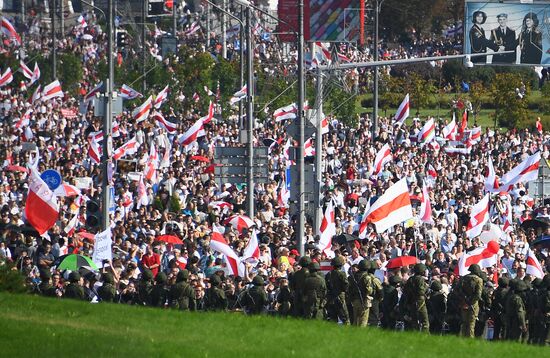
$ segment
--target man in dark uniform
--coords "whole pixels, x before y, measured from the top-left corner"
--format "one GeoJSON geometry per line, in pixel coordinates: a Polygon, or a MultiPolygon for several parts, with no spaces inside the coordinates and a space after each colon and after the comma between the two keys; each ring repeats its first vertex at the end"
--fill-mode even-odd
{"type": "Polygon", "coordinates": [[[542,288],[542,279],[537,278],[532,281],[531,285],[531,289],[527,293],[527,305],[526,305],[528,325],[529,332],[528,337],[528,343],[535,344],[539,344],[542,340],[541,334],[544,330],[544,321],[540,319],[541,315],[541,306],[539,298],[540,296],[540,291],[542,288]]]}
{"type": "Polygon", "coordinates": [[[542,281],[541,288],[539,291],[539,305],[541,318],[544,327],[540,335],[540,345],[550,346],[550,275],[548,272],[544,277],[542,281]]]}
{"type": "Polygon", "coordinates": [[[358,271],[351,274],[349,280],[349,287],[348,292],[352,305],[353,311],[352,320],[352,324],[357,326],[366,327],[368,323],[368,318],[373,299],[372,295],[373,291],[373,286],[368,271],[370,264],[367,260],[363,259],[358,263],[358,271]]]}
{"type": "Polygon", "coordinates": [[[399,301],[399,293],[398,288],[402,281],[400,277],[394,275],[390,277],[387,284],[385,282],[383,285],[383,298],[381,307],[382,311],[382,327],[388,329],[394,329],[396,324],[396,320],[397,312],[396,307],[399,301]]]}
{"type": "Polygon", "coordinates": [[[475,325],[479,312],[479,302],[482,297],[483,284],[481,268],[476,264],[472,264],[469,268],[469,274],[461,278],[461,281],[459,287],[461,300],[460,304],[461,320],[461,336],[473,338],[474,336],[475,325]]]}
{"type": "Polygon", "coordinates": [[[426,272],[426,265],[419,263],[414,266],[414,275],[408,279],[405,285],[405,298],[406,312],[408,313],[409,323],[414,330],[419,330],[425,332],[429,332],[429,320],[426,302],[426,292],[428,287],[427,285],[425,276],[426,272]]]}
{"type": "Polygon", "coordinates": [[[210,286],[207,290],[204,299],[204,306],[207,311],[223,311],[227,310],[228,305],[228,301],[224,291],[221,287],[221,278],[216,273],[210,277],[210,286]]]}
{"type": "Polygon", "coordinates": [[[303,302],[303,290],[305,286],[305,281],[309,273],[308,267],[312,260],[307,256],[300,257],[299,264],[302,268],[296,272],[289,277],[289,287],[291,291],[293,298],[293,313],[295,317],[304,317],[303,302]]]}
{"type": "Polygon", "coordinates": [[[369,316],[368,325],[371,326],[377,327],[379,323],[380,319],[380,304],[383,297],[382,292],[382,284],[379,279],[375,275],[375,273],[378,268],[376,261],[371,261],[368,271],[373,289],[372,297],[373,296],[372,306],[370,309],[369,316]]]}
{"type": "Polygon", "coordinates": [[[323,316],[327,290],[326,284],[324,278],[320,272],[320,266],[316,261],[309,264],[309,274],[305,281],[304,292],[303,290],[304,300],[303,299],[304,307],[304,313],[306,318],[319,319],[323,319],[323,316]]]}
{"type": "Polygon", "coordinates": [[[341,271],[344,264],[344,257],[338,256],[332,259],[332,265],[334,269],[327,274],[325,278],[327,289],[327,313],[330,320],[338,323],[339,319],[344,324],[349,324],[349,316],[346,303],[346,294],[349,284],[345,272],[341,271]]]}
{"type": "MultiPolygon", "coordinates": [[[[469,36],[471,51],[472,54],[481,53],[486,53],[488,48],[492,49],[495,52],[499,50],[499,46],[492,41],[487,39],[485,34],[485,30],[480,26],[486,22],[487,16],[484,11],[475,11],[472,17],[472,21],[473,25],[469,32],[469,36]]],[[[477,57],[472,57],[471,61],[475,63],[486,63],[486,56],[475,56],[477,57]]]]}
{"type": "Polygon", "coordinates": [[[116,298],[117,294],[114,279],[112,273],[104,273],[102,279],[103,277],[103,284],[98,290],[98,295],[101,301],[108,302],[114,302],[116,298]]]}
{"type": "Polygon", "coordinates": [[[497,20],[499,24],[497,28],[491,30],[490,40],[500,47],[505,51],[514,51],[513,53],[496,55],[493,55],[492,60],[493,64],[501,63],[506,64],[511,64],[516,62],[516,49],[518,45],[515,31],[511,29],[507,26],[508,15],[506,13],[502,13],[497,16],[497,20]]]}
{"type": "Polygon", "coordinates": [[[430,286],[430,296],[428,300],[428,310],[430,321],[430,329],[431,333],[440,334],[442,333],[443,325],[445,320],[446,308],[446,298],[442,291],[442,286],[440,282],[434,280],[430,286]]]}
{"type": "Polygon", "coordinates": [[[241,300],[241,303],[244,308],[246,313],[251,314],[260,314],[266,312],[266,307],[269,302],[266,292],[264,288],[264,278],[260,275],[256,275],[252,281],[253,286],[245,291],[241,300]]]}
{"type": "Polygon", "coordinates": [[[526,284],[521,280],[516,279],[511,281],[510,286],[512,293],[508,295],[506,302],[506,339],[521,342],[527,333],[526,311],[524,294],[527,289],[526,284]]]}
{"type": "Polygon", "coordinates": [[[498,280],[498,285],[497,289],[493,293],[493,298],[491,306],[491,318],[494,324],[494,329],[493,340],[499,340],[504,337],[505,325],[504,326],[505,321],[503,317],[504,311],[505,302],[505,298],[508,292],[509,280],[505,277],[500,277],[498,280]]]}
{"type": "Polygon", "coordinates": [[[153,287],[153,274],[151,270],[147,268],[142,268],[141,279],[138,285],[138,304],[147,306],[151,306],[151,294],[153,287]]]}
{"type": "Polygon", "coordinates": [[[195,301],[195,291],[188,282],[189,276],[189,271],[185,269],[179,271],[176,277],[176,282],[170,287],[169,294],[169,304],[171,308],[176,308],[182,310],[194,310],[196,306],[195,301]]]}
{"type": "Polygon", "coordinates": [[[41,284],[38,287],[38,292],[42,295],[49,297],[56,297],[56,288],[52,286],[51,281],[51,272],[48,270],[41,270],[40,273],[41,284]]]}
{"type": "Polygon", "coordinates": [[[166,286],[167,278],[166,274],[163,272],[159,272],[155,279],[155,284],[151,292],[151,305],[155,307],[164,307],[166,303],[168,295],[168,290],[166,286]]]}
{"type": "Polygon", "coordinates": [[[67,287],[65,291],[64,297],[69,298],[75,299],[86,300],[86,296],[83,288],[80,283],[81,277],[79,273],[75,271],[70,273],[69,278],[70,283],[67,287]]]}

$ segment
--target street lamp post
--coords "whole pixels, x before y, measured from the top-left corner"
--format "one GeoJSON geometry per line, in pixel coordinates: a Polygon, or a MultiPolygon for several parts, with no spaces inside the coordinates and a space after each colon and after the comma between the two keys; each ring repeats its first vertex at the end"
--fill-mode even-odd
{"type": "MultiPolygon", "coordinates": [[[[372,132],[372,140],[374,140],[376,135],[378,124],[378,97],[379,77],[379,73],[378,66],[375,66],[374,69],[373,97],[373,109],[372,132]]],[[[375,9],[375,19],[374,24],[375,28],[374,49],[374,60],[375,62],[379,60],[378,41],[379,43],[379,15],[382,3],[385,1],[383,0],[376,0],[375,9]]]]}
{"type": "Polygon", "coordinates": [[[57,0],[53,0],[52,3],[51,17],[52,19],[52,29],[51,33],[52,39],[52,73],[53,79],[57,79],[57,48],[56,25],[56,14],[57,0]]]}

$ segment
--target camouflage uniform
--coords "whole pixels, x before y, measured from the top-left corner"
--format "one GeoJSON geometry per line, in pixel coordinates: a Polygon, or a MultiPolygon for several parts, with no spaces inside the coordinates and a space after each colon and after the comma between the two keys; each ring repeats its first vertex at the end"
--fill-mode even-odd
{"type": "Polygon", "coordinates": [[[459,286],[461,299],[460,307],[461,313],[461,336],[474,338],[475,325],[479,312],[479,302],[481,299],[483,286],[482,273],[481,268],[476,264],[472,264],[469,268],[470,274],[462,278],[459,286]]]}
{"type": "Polygon", "coordinates": [[[527,294],[527,306],[526,304],[528,327],[529,332],[528,335],[528,343],[539,344],[543,340],[541,336],[544,329],[544,320],[541,319],[541,312],[540,291],[542,288],[542,281],[539,277],[532,281],[532,288],[527,294]]]}
{"type": "Polygon", "coordinates": [[[188,282],[189,276],[189,271],[184,269],[178,272],[175,284],[171,285],[168,294],[169,307],[176,308],[182,310],[192,310],[196,309],[195,294],[194,290],[188,282]]]}
{"type": "Polygon", "coordinates": [[[423,264],[416,264],[414,268],[415,275],[409,278],[406,283],[404,289],[406,310],[410,326],[415,330],[420,330],[425,332],[429,332],[429,321],[426,303],[426,298],[427,284],[424,276],[426,272],[426,266],[423,264]]]}
{"type": "Polygon", "coordinates": [[[327,289],[327,313],[330,320],[337,323],[340,319],[345,324],[349,324],[349,316],[346,303],[346,292],[348,289],[348,280],[345,273],[341,269],[344,263],[344,259],[341,257],[335,257],[332,261],[333,270],[328,273],[325,278],[327,289]]]}
{"type": "Polygon", "coordinates": [[[269,302],[268,299],[267,294],[264,288],[264,279],[260,275],[256,275],[252,281],[253,286],[245,291],[241,303],[245,309],[246,312],[250,314],[260,314],[266,312],[266,307],[269,302]]]}
{"type": "Polygon", "coordinates": [[[114,302],[116,298],[117,294],[114,279],[112,273],[103,273],[103,284],[98,290],[98,295],[101,301],[108,302],[114,302]]]}
{"type": "Polygon", "coordinates": [[[508,292],[509,279],[502,277],[498,281],[498,285],[497,289],[493,293],[493,297],[491,305],[491,319],[493,320],[494,328],[493,340],[499,340],[504,337],[505,325],[505,321],[503,317],[505,305],[505,298],[508,292]]]}
{"type": "Polygon", "coordinates": [[[324,278],[320,272],[320,265],[316,262],[312,262],[309,266],[309,275],[306,279],[303,293],[304,297],[303,304],[304,313],[306,318],[323,319],[323,311],[325,303],[327,290],[324,278]]]}
{"type": "Polygon", "coordinates": [[[153,276],[152,271],[146,268],[142,269],[141,279],[137,287],[137,303],[140,305],[151,306],[151,294],[153,287],[153,276]]]}
{"type": "Polygon", "coordinates": [[[371,261],[368,271],[372,286],[373,290],[372,297],[373,295],[372,307],[370,308],[369,315],[368,325],[371,326],[377,327],[379,323],[380,319],[380,305],[383,297],[382,290],[382,284],[378,278],[374,274],[377,268],[377,265],[375,261],[371,261]]]}
{"type": "Polygon", "coordinates": [[[306,279],[309,275],[308,267],[311,262],[310,258],[306,256],[301,257],[299,262],[301,269],[289,277],[289,287],[292,294],[293,300],[293,315],[296,317],[305,317],[303,305],[303,291],[305,284],[306,279]]]}
{"type": "Polygon", "coordinates": [[[228,301],[226,297],[225,292],[220,288],[221,282],[221,278],[215,274],[210,277],[210,282],[211,286],[206,292],[204,300],[204,305],[206,310],[211,311],[222,311],[227,309],[228,305],[228,301]]]}
{"type": "Polygon", "coordinates": [[[526,284],[520,280],[511,280],[510,287],[512,293],[508,295],[506,302],[506,339],[521,342],[527,332],[525,300],[524,294],[527,289],[526,284]]]}
{"type": "Polygon", "coordinates": [[[50,281],[51,279],[51,275],[50,271],[44,270],[40,272],[40,276],[41,280],[42,281],[38,287],[38,293],[48,297],[56,297],[56,291],[55,287],[52,286],[50,281]]]}
{"type": "Polygon", "coordinates": [[[539,292],[539,301],[540,315],[543,322],[544,327],[540,335],[540,341],[539,343],[546,346],[550,346],[550,275],[548,272],[542,280],[541,288],[539,292]]]}
{"type": "Polygon", "coordinates": [[[442,333],[443,325],[445,320],[446,308],[446,298],[442,291],[442,284],[438,281],[433,281],[430,287],[431,291],[430,296],[428,300],[428,310],[430,321],[430,331],[433,333],[440,334],[442,333]]]}
{"type": "Polygon", "coordinates": [[[69,298],[84,300],[86,300],[86,297],[85,292],[83,288],[79,283],[81,277],[79,273],[77,272],[71,272],[69,276],[69,279],[70,283],[67,287],[65,291],[64,297],[69,298]]]}
{"type": "Polygon", "coordinates": [[[381,307],[382,311],[382,327],[388,329],[394,329],[396,324],[397,309],[396,308],[398,304],[399,300],[399,292],[397,288],[401,283],[401,278],[397,276],[391,276],[389,279],[389,284],[383,284],[383,298],[381,307]]]}
{"type": "Polygon", "coordinates": [[[366,260],[362,260],[358,266],[358,272],[352,273],[349,279],[349,287],[348,292],[352,305],[353,311],[352,320],[352,324],[358,326],[365,327],[368,323],[369,310],[372,305],[373,286],[369,275],[367,271],[370,266],[369,262],[366,260]]]}

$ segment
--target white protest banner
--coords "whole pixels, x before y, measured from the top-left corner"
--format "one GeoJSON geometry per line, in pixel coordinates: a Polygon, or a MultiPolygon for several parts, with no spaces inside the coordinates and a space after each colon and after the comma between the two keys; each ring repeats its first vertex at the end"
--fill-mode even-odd
{"type": "Polygon", "coordinates": [[[92,184],[92,178],[90,177],[76,177],[75,180],[75,186],[80,189],[90,189],[90,188],[92,184]]]}
{"type": "Polygon", "coordinates": [[[112,240],[111,235],[112,237],[111,229],[109,228],[103,232],[96,234],[95,237],[94,251],[92,256],[92,260],[98,267],[102,267],[103,260],[112,260],[112,252],[111,248],[112,240]]]}

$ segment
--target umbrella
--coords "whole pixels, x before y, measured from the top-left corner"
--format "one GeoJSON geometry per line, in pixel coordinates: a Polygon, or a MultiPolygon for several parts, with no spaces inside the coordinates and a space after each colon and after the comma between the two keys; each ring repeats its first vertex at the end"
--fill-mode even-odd
{"type": "Polygon", "coordinates": [[[84,34],[81,38],[84,40],[93,40],[93,36],[89,34],[84,34]]]}
{"type": "Polygon", "coordinates": [[[251,226],[255,225],[254,221],[247,216],[243,215],[236,215],[229,217],[225,222],[225,224],[229,224],[236,229],[240,233],[242,233],[243,229],[253,227],[251,226]]]}
{"type": "Polygon", "coordinates": [[[340,244],[346,244],[347,242],[351,242],[356,240],[360,240],[357,236],[346,233],[342,233],[341,235],[335,236],[333,240],[336,242],[340,244]]]}
{"type": "Polygon", "coordinates": [[[81,266],[78,271],[80,274],[80,275],[84,277],[85,276],[91,273],[94,274],[97,270],[97,269],[90,266],[81,266]]]}
{"type": "Polygon", "coordinates": [[[521,223],[521,228],[526,229],[533,228],[535,229],[540,228],[544,229],[550,226],[550,219],[543,217],[527,220],[521,223]]]}
{"type": "Polygon", "coordinates": [[[28,171],[28,169],[22,166],[14,165],[10,165],[5,167],[5,169],[8,171],[12,171],[23,172],[27,173],[28,171]]]}
{"type": "Polygon", "coordinates": [[[183,241],[176,236],[172,235],[162,235],[156,238],[157,241],[162,241],[170,244],[179,245],[183,244],[183,241]]]}
{"type": "Polygon", "coordinates": [[[200,161],[202,162],[209,163],[210,161],[211,160],[204,156],[195,155],[190,157],[190,160],[200,161]]]}
{"type": "Polygon", "coordinates": [[[416,264],[418,261],[416,257],[412,256],[401,256],[389,260],[387,265],[386,268],[390,269],[416,264]]]}
{"type": "Polygon", "coordinates": [[[542,248],[547,247],[545,248],[550,248],[550,236],[546,235],[542,235],[541,237],[531,243],[531,246],[536,246],[542,248]]]}
{"type": "Polygon", "coordinates": [[[71,254],[67,255],[60,256],[54,263],[54,267],[55,266],[60,270],[68,270],[75,271],[79,270],[82,266],[88,266],[92,268],[97,269],[97,265],[88,257],[82,255],[76,254],[71,254]]]}

